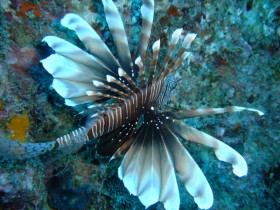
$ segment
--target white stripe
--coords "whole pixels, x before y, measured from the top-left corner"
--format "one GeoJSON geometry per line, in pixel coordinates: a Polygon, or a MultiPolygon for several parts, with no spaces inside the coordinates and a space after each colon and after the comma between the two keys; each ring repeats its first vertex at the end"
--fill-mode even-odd
{"type": "Polygon", "coordinates": [[[93,129],[93,125],[91,128],[91,132],[94,138],[95,138],[94,132],[93,129]]]}
{"type": "MultiPolygon", "coordinates": [[[[135,93],[134,93],[136,101],[136,109],[138,108],[138,95],[135,93]]],[[[135,110],[135,111],[136,111],[136,110],[135,110]]]]}
{"type": "Polygon", "coordinates": [[[134,105],[134,96],[132,94],[132,102],[134,105]]]}
{"type": "Polygon", "coordinates": [[[119,125],[118,123],[119,119],[118,112],[118,108],[117,106],[114,110],[116,115],[116,129],[119,125]]]}
{"type": "Polygon", "coordinates": [[[127,114],[128,118],[130,115],[132,118],[131,114],[132,116],[131,104],[130,100],[128,100],[129,104],[129,110],[130,112],[128,116],[127,114]]]}
{"type": "Polygon", "coordinates": [[[108,116],[108,124],[109,122],[108,127],[107,133],[109,133],[110,129],[111,122],[110,121],[110,112],[109,115],[107,111],[106,115],[108,116]]]}
{"type": "Polygon", "coordinates": [[[148,87],[146,87],[145,90],[145,100],[144,104],[146,104],[147,96],[147,91],[148,87]]]}
{"type": "Polygon", "coordinates": [[[122,124],[122,110],[120,106],[118,107],[120,111],[120,124],[122,124]]]}
{"type": "Polygon", "coordinates": [[[123,103],[125,103],[126,113],[126,117],[128,117],[128,116],[127,112],[128,114],[127,102],[128,100],[127,100],[123,103]]]}
{"type": "Polygon", "coordinates": [[[143,89],[141,89],[141,96],[142,94],[141,101],[141,107],[143,107],[144,97],[143,93],[143,89]]]}
{"type": "Polygon", "coordinates": [[[97,134],[97,127],[96,123],[93,127],[93,131],[94,137],[95,137],[99,136],[97,134]]]}
{"type": "Polygon", "coordinates": [[[102,134],[100,129],[101,129],[101,122],[100,122],[100,119],[98,119],[95,124],[96,124],[96,134],[97,136],[101,136],[102,134]],[[99,126],[99,129],[98,129],[98,126],[99,126]],[[98,124],[100,124],[98,125],[98,124]]]}
{"type": "Polygon", "coordinates": [[[102,131],[102,135],[103,135],[105,126],[105,122],[104,117],[101,118],[103,125],[101,127],[102,131]]]}
{"type": "Polygon", "coordinates": [[[63,137],[59,137],[59,139],[58,137],[56,141],[58,142],[60,148],[61,144],[61,138],[63,137]]]}
{"type": "Polygon", "coordinates": [[[112,115],[112,127],[110,131],[112,131],[114,128],[114,113],[112,112],[116,109],[114,109],[110,112],[112,115]]]}

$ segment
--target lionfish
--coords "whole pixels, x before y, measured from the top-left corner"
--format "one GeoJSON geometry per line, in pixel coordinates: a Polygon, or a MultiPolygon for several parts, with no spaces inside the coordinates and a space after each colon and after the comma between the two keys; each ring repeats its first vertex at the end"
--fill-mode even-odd
{"type": "Polygon", "coordinates": [[[213,149],[218,159],[232,164],[234,174],[240,177],[247,174],[247,164],[242,156],[226,144],[211,136],[185,124],[181,120],[198,116],[231,112],[239,112],[245,110],[257,112],[260,116],[264,113],[254,109],[235,106],[222,108],[170,111],[166,107],[171,91],[175,88],[178,81],[174,75],[181,66],[183,62],[190,54],[187,50],[197,35],[191,32],[185,35],[181,44],[176,48],[178,42],[183,34],[183,29],[177,29],[171,36],[168,46],[168,50],[161,66],[157,65],[160,48],[160,39],[152,45],[151,61],[147,60],[146,51],[151,32],[154,13],[154,0],[143,0],[141,8],[142,20],[142,26],[137,50],[132,59],[123,23],[117,8],[112,0],[102,0],[104,7],[106,20],[116,46],[117,58],[113,54],[93,28],[77,14],[68,14],[61,20],[61,24],[65,27],[75,31],[78,37],[87,48],[87,52],[64,40],[54,36],[47,36],[43,40],[56,52],[40,62],[43,66],[54,78],[52,86],[60,96],[64,97],[66,106],[75,106],[88,103],[88,110],[99,110],[91,113],[85,125],[53,141],[42,143],[21,143],[0,137],[0,152],[4,156],[17,159],[25,159],[41,155],[50,152],[60,152],[66,154],[76,152],[89,141],[96,141],[96,149],[100,155],[112,156],[111,160],[117,157],[124,156],[118,170],[118,175],[130,193],[138,197],[142,203],[147,207],[160,201],[164,204],[165,209],[179,209],[180,201],[176,173],[200,209],[209,209],[213,203],[213,193],[202,171],[179,140],[186,140],[205,145],[213,149]]]}

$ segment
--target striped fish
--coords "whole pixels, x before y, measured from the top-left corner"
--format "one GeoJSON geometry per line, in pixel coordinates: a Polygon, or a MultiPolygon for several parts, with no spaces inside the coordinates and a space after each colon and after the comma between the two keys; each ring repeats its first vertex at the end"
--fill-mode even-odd
{"type": "Polygon", "coordinates": [[[44,67],[54,78],[52,86],[65,100],[65,105],[74,106],[91,103],[85,113],[91,113],[85,125],[53,141],[42,143],[21,143],[0,137],[0,154],[6,157],[17,159],[23,159],[35,157],[50,152],[60,152],[66,154],[77,152],[87,141],[96,141],[96,149],[101,156],[124,157],[118,169],[118,175],[130,193],[139,197],[140,201],[147,207],[159,201],[164,204],[165,209],[179,209],[180,201],[176,173],[200,209],[209,209],[213,203],[213,193],[202,171],[182,144],[182,140],[191,141],[212,148],[219,160],[231,163],[234,174],[240,177],[247,174],[247,164],[243,157],[232,148],[215,138],[185,124],[182,120],[199,116],[231,112],[252,111],[264,115],[259,110],[235,106],[219,108],[174,111],[170,112],[166,107],[171,91],[175,88],[177,81],[174,75],[183,62],[189,55],[188,49],[197,35],[193,33],[187,33],[179,44],[180,39],[183,35],[183,29],[178,29],[172,34],[169,42],[168,49],[161,66],[158,65],[158,58],[160,50],[160,40],[156,41],[152,46],[151,60],[147,60],[146,51],[151,32],[154,13],[154,0],[144,0],[141,8],[142,18],[142,26],[137,51],[131,55],[123,23],[117,8],[112,0],[102,0],[104,7],[106,19],[117,50],[117,58],[113,54],[93,28],[77,14],[67,14],[61,21],[62,25],[74,31],[87,49],[87,52],[64,40],[54,36],[47,36],[43,40],[56,52],[40,62],[44,67]],[[93,114],[89,110],[100,110],[93,114]]]}

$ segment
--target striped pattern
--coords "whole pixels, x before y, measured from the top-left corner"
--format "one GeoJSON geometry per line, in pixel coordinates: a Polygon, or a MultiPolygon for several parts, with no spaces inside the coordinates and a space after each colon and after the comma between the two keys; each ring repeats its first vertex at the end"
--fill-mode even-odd
{"type": "Polygon", "coordinates": [[[158,99],[163,88],[164,80],[160,80],[145,88],[140,90],[137,94],[132,94],[128,99],[124,100],[121,105],[110,109],[108,111],[94,117],[92,122],[89,124],[93,124],[88,134],[92,138],[96,138],[108,133],[138,118],[155,104],[158,99]]]}
{"type": "Polygon", "coordinates": [[[264,115],[264,113],[258,110],[249,108],[234,106],[228,106],[230,107],[218,108],[203,109],[189,110],[184,110],[172,112],[168,112],[164,113],[175,119],[184,119],[189,118],[206,115],[222,114],[224,113],[233,112],[250,111],[258,113],[260,116],[264,115]]]}
{"type": "Polygon", "coordinates": [[[147,207],[159,201],[163,203],[166,210],[180,209],[180,197],[176,177],[180,178],[186,189],[193,198],[200,209],[209,209],[213,202],[213,194],[208,182],[197,164],[181,143],[180,139],[202,144],[213,149],[217,158],[232,165],[234,174],[241,176],[246,175],[248,170],[246,162],[240,154],[219,140],[189,126],[179,120],[208,114],[219,114],[229,112],[252,111],[262,115],[263,113],[255,109],[234,106],[222,108],[172,111],[165,111],[171,93],[179,80],[174,76],[177,70],[189,55],[188,49],[195,38],[197,34],[187,33],[180,45],[180,38],[184,33],[182,28],[175,30],[170,39],[167,53],[160,67],[157,65],[160,51],[160,40],[154,42],[152,55],[147,56],[146,51],[151,32],[154,10],[154,0],[144,0],[141,8],[142,18],[142,27],[139,40],[139,45],[135,53],[130,52],[127,38],[121,16],[112,0],[102,0],[104,7],[106,19],[116,46],[118,56],[115,57],[93,28],[79,16],[74,14],[67,14],[61,21],[62,25],[74,31],[87,49],[89,53],[60,38],[53,36],[48,36],[43,39],[56,53],[41,61],[44,67],[54,78],[52,86],[65,100],[65,104],[70,106],[91,103],[82,113],[90,115],[85,125],[68,134],[46,143],[21,143],[0,137],[0,154],[9,158],[22,159],[34,157],[51,152],[58,152],[64,155],[78,151],[86,142],[93,140],[99,155],[114,158],[124,156],[118,171],[118,175],[130,193],[139,197],[140,201],[147,207]],[[151,61],[145,59],[152,56],[151,61]]]}
{"type": "Polygon", "coordinates": [[[117,60],[113,55],[109,49],[96,32],[88,23],[79,16],[75,14],[70,13],[70,14],[65,15],[63,19],[61,21],[61,25],[75,31],[75,32],[79,38],[84,44],[87,49],[98,59],[103,63],[106,63],[108,68],[113,70],[117,70],[119,66],[119,64],[117,60]],[[92,36],[88,36],[89,33],[92,36]]]}
{"type": "Polygon", "coordinates": [[[162,130],[164,136],[165,142],[170,151],[170,153],[175,164],[175,168],[178,173],[180,178],[185,186],[188,192],[193,196],[195,201],[200,209],[207,209],[211,207],[213,202],[213,196],[212,191],[208,182],[199,167],[191,156],[183,146],[180,142],[176,134],[169,130],[169,126],[165,126],[162,130]]]}
{"type": "Polygon", "coordinates": [[[169,45],[169,47],[168,52],[164,59],[164,63],[163,61],[164,66],[160,69],[160,75],[163,71],[163,70],[167,68],[172,55],[178,41],[182,32],[182,29],[178,29],[173,32],[169,45]]]}
{"type": "Polygon", "coordinates": [[[231,164],[232,164],[234,174],[235,174],[240,177],[246,175],[248,170],[246,162],[242,156],[234,150],[222,142],[215,138],[196,129],[186,125],[181,122],[175,121],[174,120],[172,124],[171,122],[170,128],[174,133],[177,136],[183,139],[201,144],[210,147],[214,150],[216,155],[219,160],[227,162],[231,164]]]}
{"type": "Polygon", "coordinates": [[[160,48],[160,40],[157,40],[153,45],[152,50],[153,48],[153,58],[150,69],[150,75],[148,81],[148,85],[151,85],[154,79],[155,74],[157,65],[159,52],[160,48]]]}
{"type": "Polygon", "coordinates": [[[86,136],[86,131],[85,127],[79,127],[79,128],[75,130],[70,133],[56,139],[56,144],[57,150],[65,154],[70,154],[78,151],[89,139],[87,135],[86,136]]]}
{"type": "Polygon", "coordinates": [[[147,207],[159,201],[163,202],[166,209],[178,209],[180,202],[178,195],[179,191],[177,185],[175,170],[169,170],[173,168],[173,161],[168,146],[165,142],[165,140],[157,129],[155,124],[144,124],[139,130],[133,144],[126,154],[121,166],[118,171],[118,175],[122,178],[127,189],[134,195],[138,196],[142,203],[147,207]]]}
{"type": "Polygon", "coordinates": [[[104,6],[105,16],[109,27],[113,37],[115,45],[117,49],[118,53],[118,59],[122,68],[127,72],[129,72],[133,73],[132,70],[132,65],[130,52],[128,44],[127,38],[122,20],[116,6],[115,5],[112,0],[102,0],[102,2],[104,6]]]}
{"type": "Polygon", "coordinates": [[[140,56],[135,60],[135,64],[139,67],[139,71],[141,82],[141,87],[144,88],[146,87],[146,82],[145,73],[145,69],[141,58],[140,56]]]}
{"type": "Polygon", "coordinates": [[[6,158],[23,160],[24,159],[36,157],[47,153],[54,152],[58,152],[64,154],[68,154],[76,152],[89,140],[86,134],[86,130],[83,126],[70,133],[58,138],[53,141],[41,143],[23,143],[12,140],[8,140],[4,138],[0,137],[0,155],[3,154],[6,158]]]}
{"type": "Polygon", "coordinates": [[[152,0],[142,0],[143,5],[142,5],[141,9],[142,19],[142,27],[139,42],[138,48],[136,53],[136,57],[138,56],[145,57],[146,51],[148,44],[151,32],[153,19],[154,15],[154,1],[152,0]]]}

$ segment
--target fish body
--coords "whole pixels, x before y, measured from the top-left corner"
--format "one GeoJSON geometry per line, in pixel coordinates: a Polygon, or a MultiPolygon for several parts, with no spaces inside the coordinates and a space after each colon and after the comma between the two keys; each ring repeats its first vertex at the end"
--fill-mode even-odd
{"type": "Polygon", "coordinates": [[[2,138],[0,140],[0,154],[8,158],[21,159],[31,158],[50,152],[59,152],[65,154],[76,152],[89,141],[95,141],[97,153],[114,158],[123,156],[122,162],[118,169],[118,175],[130,193],[139,197],[140,201],[147,207],[159,201],[163,203],[166,210],[179,209],[180,201],[176,173],[200,209],[209,209],[213,203],[213,195],[210,185],[197,164],[182,144],[181,139],[205,145],[213,149],[218,159],[230,163],[233,168],[233,173],[240,177],[247,174],[247,164],[243,157],[232,148],[215,138],[185,124],[181,120],[188,118],[212,114],[220,114],[228,112],[253,111],[260,115],[264,114],[256,109],[235,106],[219,108],[171,111],[166,107],[171,91],[175,88],[177,81],[175,74],[189,54],[188,49],[197,35],[191,32],[185,35],[182,42],[178,44],[180,39],[183,35],[183,29],[175,30],[170,39],[167,52],[161,66],[158,66],[158,56],[160,52],[160,40],[156,41],[152,46],[151,60],[147,60],[146,51],[151,31],[154,12],[154,0],[144,0],[141,8],[142,18],[142,26],[137,51],[131,56],[124,26],[119,13],[112,0],[103,0],[106,19],[116,46],[118,57],[115,57],[93,28],[77,14],[67,14],[61,21],[62,25],[74,31],[87,49],[89,53],[64,40],[54,36],[47,36],[43,40],[56,52],[40,62],[44,67],[54,78],[52,86],[65,100],[65,105],[74,106],[95,102],[88,106],[88,110],[100,109],[100,111],[90,115],[85,125],[53,141],[42,143],[22,143],[2,138]]]}

